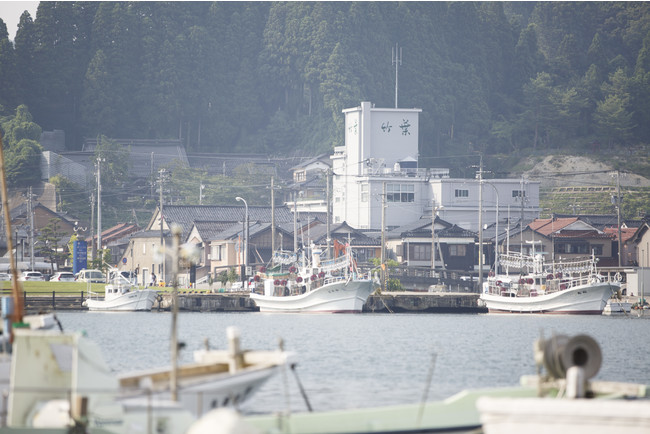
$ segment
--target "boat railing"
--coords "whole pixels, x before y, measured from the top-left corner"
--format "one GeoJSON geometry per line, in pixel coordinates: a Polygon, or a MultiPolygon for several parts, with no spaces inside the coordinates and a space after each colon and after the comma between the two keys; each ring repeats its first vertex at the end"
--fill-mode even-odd
{"type": "Polygon", "coordinates": [[[506,295],[511,296],[515,294],[518,296],[531,296],[544,294],[548,294],[573,288],[579,286],[591,284],[597,281],[602,281],[606,279],[604,276],[589,273],[569,274],[565,274],[561,272],[554,273],[556,274],[549,273],[545,276],[541,275],[537,276],[527,276],[523,275],[517,280],[500,280],[498,276],[490,277],[487,282],[487,293],[497,295],[506,295]]]}

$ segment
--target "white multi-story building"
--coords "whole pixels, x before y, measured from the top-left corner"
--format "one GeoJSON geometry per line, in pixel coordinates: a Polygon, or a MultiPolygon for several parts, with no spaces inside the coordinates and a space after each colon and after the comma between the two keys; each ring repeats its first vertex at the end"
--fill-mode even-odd
{"type": "MultiPolygon", "coordinates": [[[[479,179],[450,179],[448,169],[424,169],[418,167],[418,133],[420,109],[388,108],[376,108],[369,102],[362,102],[361,106],[343,110],[345,118],[345,146],[336,147],[332,156],[333,182],[333,198],[332,211],[334,223],[347,222],[350,226],[361,229],[380,229],[384,220],[386,229],[398,227],[432,214],[435,210],[441,218],[469,230],[478,231],[479,217],[479,179]],[[382,216],[382,207],[385,203],[385,216],[382,216]]],[[[483,179],[482,204],[484,225],[491,224],[498,220],[503,223],[509,216],[511,221],[521,219],[530,220],[539,216],[539,182],[531,182],[518,179],[483,179]]]]}

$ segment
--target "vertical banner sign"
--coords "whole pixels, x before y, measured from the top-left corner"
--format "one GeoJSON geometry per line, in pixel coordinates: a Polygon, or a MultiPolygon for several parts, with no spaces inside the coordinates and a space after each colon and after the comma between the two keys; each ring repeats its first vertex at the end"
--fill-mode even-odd
{"type": "Polygon", "coordinates": [[[76,274],[80,271],[87,268],[87,243],[82,240],[75,240],[73,243],[73,273],[76,274]]]}

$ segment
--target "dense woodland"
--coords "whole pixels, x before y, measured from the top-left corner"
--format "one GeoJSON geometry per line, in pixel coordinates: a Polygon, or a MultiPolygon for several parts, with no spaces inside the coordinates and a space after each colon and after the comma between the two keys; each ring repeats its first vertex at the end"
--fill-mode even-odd
{"type": "MultiPolygon", "coordinates": [[[[395,106],[395,69],[390,54],[397,43],[403,51],[399,75],[399,106],[423,108],[420,120],[421,166],[438,166],[440,157],[483,154],[493,155],[556,150],[612,149],[612,145],[631,148],[650,141],[650,3],[636,2],[222,2],[40,2],[35,18],[24,12],[14,41],[9,41],[6,27],[0,19],[0,112],[3,126],[23,113],[36,128],[65,130],[68,150],[79,149],[84,137],[182,138],[189,152],[258,152],[274,155],[326,152],[343,143],[342,110],[368,100],[381,107],[395,106]]],[[[20,137],[34,139],[36,131],[31,129],[22,136],[4,138],[9,151],[26,159],[39,149],[32,139],[19,146],[20,137]]]]}

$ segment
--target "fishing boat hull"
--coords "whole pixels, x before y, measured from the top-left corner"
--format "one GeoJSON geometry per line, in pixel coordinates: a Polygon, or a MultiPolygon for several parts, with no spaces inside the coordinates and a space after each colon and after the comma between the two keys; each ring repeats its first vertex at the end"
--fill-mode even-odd
{"type": "MultiPolygon", "coordinates": [[[[271,377],[283,366],[287,359],[287,353],[274,351],[264,351],[244,353],[245,365],[234,371],[229,370],[228,353],[220,351],[208,351],[201,362],[178,367],[177,378],[177,392],[178,402],[191,413],[194,418],[200,417],[213,409],[240,405],[249,398],[271,377]]],[[[145,403],[149,400],[154,402],[171,400],[170,385],[170,368],[164,368],[123,375],[119,377],[122,395],[119,401],[126,405],[136,405],[140,402],[145,403]]]]}
{"type": "Polygon", "coordinates": [[[85,300],[84,305],[91,311],[150,311],[157,298],[157,291],[145,289],[127,292],[111,298],[98,299],[96,298],[89,298],[85,300]]]}
{"type": "Polygon", "coordinates": [[[339,280],[308,291],[303,294],[282,296],[270,295],[262,295],[251,292],[250,297],[259,308],[261,312],[296,312],[319,313],[358,313],[362,311],[363,306],[374,289],[374,283],[370,280],[339,280]]]}
{"type": "Polygon", "coordinates": [[[618,290],[619,286],[610,282],[598,282],[573,287],[550,293],[524,297],[483,293],[480,298],[484,303],[489,312],[500,313],[566,314],[591,314],[600,315],[611,296],[618,290]]]}

